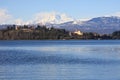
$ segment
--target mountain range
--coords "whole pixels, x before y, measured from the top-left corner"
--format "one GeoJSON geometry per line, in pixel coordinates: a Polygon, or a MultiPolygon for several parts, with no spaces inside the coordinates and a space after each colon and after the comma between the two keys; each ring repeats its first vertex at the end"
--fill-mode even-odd
{"type": "MultiPolygon", "coordinates": [[[[72,32],[76,30],[79,30],[83,32],[95,32],[101,34],[109,34],[115,31],[116,31],[120,30],[120,17],[113,16],[109,17],[99,17],[93,18],[89,20],[85,21],[76,20],[68,19],[73,21],[67,21],[69,22],[65,21],[65,23],[62,18],[64,17],[64,15],[62,16],[58,16],[54,17],[53,15],[54,20],[53,18],[51,22],[50,18],[48,22],[47,19],[45,23],[44,21],[44,25],[46,25],[48,27],[52,27],[56,28],[63,29],[70,31],[72,31],[72,32]],[[58,20],[61,20],[61,23],[57,23],[60,21],[58,20]]],[[[6,25],[0,25],[0,28],[4,28],[8,26],[6,25]]],[[[41,25],[43,24],[40,24],[40,22],[37,23],[41,25]]],[[[36,24],[35,22],[34,26],[36,24]]]]}
{"type": "Polygon", "coordinates": [[[80,20],[76,21],[72,21],[60,24],[52,24],[55,28],[59,28],[69,30],[67,31],[72,31],[79,30],[83,32],[95,32],[101,34],[109,34],[115,31],[116,31],[120,30],[120,18],[119,17],[115,17],[111,16],[113,17],[99,17],[93,18],[87,21],[78,21],[80,20]]]}

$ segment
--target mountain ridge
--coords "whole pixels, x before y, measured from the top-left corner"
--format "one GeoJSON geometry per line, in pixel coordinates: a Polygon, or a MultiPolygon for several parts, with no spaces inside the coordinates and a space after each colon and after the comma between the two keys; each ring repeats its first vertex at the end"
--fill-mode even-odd
{"type": "Polygon", "coordinates": [[[65,23],[63,23],[56,26],[59,26],[61,28],[65,29],[69,31],[75,31],[77,28],[77,30],[81,30],[83,32],[95,32],[101,34],[109,34],[115,31],[120,30],[120,17],[115,17],[117,16],[113,17],[114,16],[110,17],[99,17],[93,18],[87,21],[82,21],[75,24],[72,24],[75,22],[73,21],[65,23]]]}
{"type": "MultiPolygon", "coordinates": [[[[41,23],[35,24],[33,25],[46,25],[48,27],[52,27],[57,28],[64,29],[68,31],[75,32],[73,31],[79,30],[83,32],[95,32],[101,34],[109,34],[115,31],[116,31],[120,30],[120,17],[115,16],[112,16],[108,17],[96,17],[86,21],[75,20],[66,22],[60,23],[59,24],[54,22],[55,23],[50,23],[48,22],[44,24],[39,24],[41,23]]],[[[0,29],[3,28],[7,27],[7,25],[0,25],[0,29]]],[[[58,19],[57,23],[59,21],[58,19]]],[[[32,25],[31,23],[30,25],[32,25]]]]}

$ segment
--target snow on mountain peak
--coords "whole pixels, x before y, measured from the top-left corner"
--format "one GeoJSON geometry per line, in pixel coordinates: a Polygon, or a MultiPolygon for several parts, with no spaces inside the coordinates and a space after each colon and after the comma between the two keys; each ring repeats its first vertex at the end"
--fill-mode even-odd
{"type": "Polygon", "coordinates": [[[85,21],[78,20],[74,20],[72,24],[82,25],[81,24],[85,21]]]}
{"type": "Polygon", "coordinates": [[[72,21],[74,20],[65,14],[58,13],[54,12],[49,12],[51,13],[39,13],[35,15],[35,21],[33,22],[43,24],[49,23],[52,24],[58,24],[70,21],[72,21]]]}

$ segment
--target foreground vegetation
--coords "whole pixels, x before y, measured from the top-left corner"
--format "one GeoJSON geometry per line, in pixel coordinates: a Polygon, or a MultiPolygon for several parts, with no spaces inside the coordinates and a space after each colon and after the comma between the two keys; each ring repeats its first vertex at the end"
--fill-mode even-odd
{"type": "Polygon", "coordinates": [[[83,33],[83,35],[78,35],[74,33],[67,31],[63,29],[56,29],[52,27],[53,28],[48,28],[45,26],[40,26],[38,25],[37,27],[31,26],[25,26],[27,25],[16,27],[14,24],[13,26],[9,26],[5,29],[0,30],[0,40],[62,40],[77,39],[81,39],[85,40],[90,39],[97,40],[112,39],[120,39],[120,31],[112,32],[114,33],[107,35],[109,34],[100,35],[100,34],[89,32],[91,33],[83,33]]]}

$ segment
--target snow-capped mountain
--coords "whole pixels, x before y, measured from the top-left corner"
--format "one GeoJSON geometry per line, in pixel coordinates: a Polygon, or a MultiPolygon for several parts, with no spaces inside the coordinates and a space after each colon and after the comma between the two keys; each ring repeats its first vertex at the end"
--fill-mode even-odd
{"type": "MultiPolygon", "coordinates": [[[[34,25],[38,24],[45,25],[48,27],[53,27],[63,29],[67,29],[65,30],[72,31],[79,30],[83,32],[94,32],[102,34],[109,34],[115,31],[120,30],[120,17],[113,17],[115,16],[109,17],[99,17],[93,18],[89,20],[86,21],[74,20],[71,18],[70,18],[63,14],[62,15],[53,13],[50,15],[47,16],[49,17],[46,17],[47,13],[46,15],[44,14],[43,16],[39,16],[37,20],[36,18],[36,23],[35,21],[34,25]]],[[[6,25],[0,25],[0,28],[8,27],[6,25]]]]}
{"type": "MultiPolygon", "coordinates": [[[[120,18],[118,17],[96,17],[98,18],[94,18],[90,20],[86,21],[73,21],[65,23],[63,23],[56,26],[58,27],[59,25],[59,28],[65,29],[70,31],[81,30],[83,32],[96,32],[102,34],[108,34],[113,32],[117,30],[120,30],[120,18]]],[[[54,27],[56,27],[55,25],[54,27]]]]}
{"type": "Polygon", "coordinates": [[[34,23],[45,24],[43,25],[48,24],[59,24],[64,23],[69,21],[73,21],[73,19],[65,14],[64,14],[53,12],[49,13],[42,13],[36,14],[35,18],[34,23]]]}

